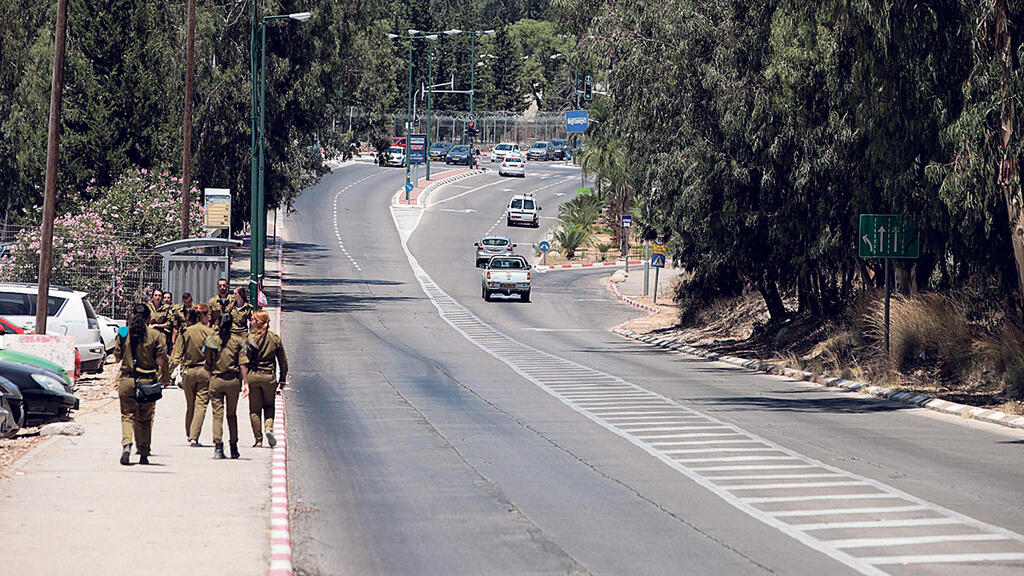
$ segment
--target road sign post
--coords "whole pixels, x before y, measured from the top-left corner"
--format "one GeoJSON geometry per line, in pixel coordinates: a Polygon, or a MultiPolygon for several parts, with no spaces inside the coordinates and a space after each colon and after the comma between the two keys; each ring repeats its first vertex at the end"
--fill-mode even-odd
{"type": "Polygon", "coordinates": [[[880,258],[884,260],[884,307],[883,311],[884,321],[884,333],[883,337],[885,358],[889,358],[890,328],[890,303],[891,293],[890,270],[890,259],[915,259],[919,257],[919,240],[914,222],[906,216],[889,214],[860,214],[858,252],[860,258],[880,258]]]}
{"type": "Polygon", "coordinates": [[[628,214],[623,214],[621,217],[621,224],[624,229],[625,243],[626,250],[625,251],[625,270],[628,275],[629,268],[629,234],[632,223],[632,216],[628,214]]]}
{"type": "Polygon", "coordinates": [[[653,294],[653,303],[657,304],[657,292],[660,273],[660,269],[665,266],[666,258],[666,249],[664,237],[659,235],[652,246],[650,258],[650,266],[655,269],[655,274],[653,294]]]}
{"type": "Polygon", "coordinates": [[[542,254],[542,262],[546,267],[546,256],[550,248],[550,243],[547,241],[541,241],[538,246],[538,247],[542,254]]]}
{"type": "Polygon", "coordinates": [[[567,133],[585,133],[589,125],[589,119],[587,110],[568,110],[565,112],[566,124],[566,129],[567,133]]]}

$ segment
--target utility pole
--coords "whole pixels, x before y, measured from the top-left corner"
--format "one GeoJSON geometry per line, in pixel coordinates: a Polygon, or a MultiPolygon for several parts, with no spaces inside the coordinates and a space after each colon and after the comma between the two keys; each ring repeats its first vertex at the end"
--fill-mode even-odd
{"type": "Polygon", "coordinates": [[[193,101],[195,22],[195,0],[188,0],[186,60],[185,93],[183,139],[182,200],[181,223],[181,239],[190,237],[190,224],[189,220],[191,184],[191,144],[193,101]]]}
{"type": "Polygon", "coordinates": [[[35,332],[44,335],[47,329],[48,301],[52,257],[56,188],[59,148],[59,132],[62,101],[63,75],[65,56],[67,12],[67,0],[58,0],[53,73],[52,78],[44,198],[43,220],[41,226],[40,255],[35,332]]]}

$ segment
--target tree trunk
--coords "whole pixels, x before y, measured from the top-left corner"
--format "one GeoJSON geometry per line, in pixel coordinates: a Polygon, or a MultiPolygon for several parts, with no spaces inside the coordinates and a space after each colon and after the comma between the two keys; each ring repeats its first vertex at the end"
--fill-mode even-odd
{"type": "MultiPolygon", "coordinates": [[[[1017,159],[1005,154],[1013,138],[1015,118],[1014,99],[1007,93],[1001,108],[1001,143],[1004,150],[1004,156],[1000,163],[998,181],[1004,195],[1011,229],[1011,239],[1017,276],[1018,304],[1024,304],[1024,211],[1021,204],[1021,190],[1016,182],[1018,170],[1017,159]]],[[[996,0],[994,7],[995,24],[994,31],[997,56],[1001,61],[1004,74],[1004,90],[1008,92],[1012,90],[1012,79],[1014,60],[1012,41],[1007,21],[1007,11],[1006,0],[996,0]]],[[[1021,306],[1018,311],[1019,318],[1021,306]]]]}
{"type": "Polygon", "coordinates": [[[779,291],[777,283],[773,280],[763,279],[758,285],[758,289],[762,296],[768,309],[770,317],[770,321],[775,322],[783,320],[786,317],[787,313],[779,291]]]}

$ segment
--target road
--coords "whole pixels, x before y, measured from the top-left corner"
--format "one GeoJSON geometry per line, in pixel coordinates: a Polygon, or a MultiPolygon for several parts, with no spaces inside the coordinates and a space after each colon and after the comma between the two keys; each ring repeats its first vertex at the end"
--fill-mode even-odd
{"type": "Polygon", "coordinates": [[[286,221],[284,323],[294,385],[289,417],[289,480],[296,570],[305,574],[667,574],[1020,574],[1024,568],[1024,512],[1020,506],[1023,433],[741,370],[651,348],[609,334],[608,329],[640,313],[613,300],[604,285],[607,270],[536,273],[532,303],[481,300],[478,271],[473,266],[473,242],[489,230],[507,232],[522,248],[541,239],[560,203],[575,194],[579,171],[531,162],[525,179],[500,179],[492,173],[463,179],[434,193],[425,211],[390,209],[390,199],[404,181],[403,171],[356,163],[344,166],[301,195],[286,221]],[[544,209],[541,229],[506,229],[502,212],[510,194],[533,190],[544,209]]]}

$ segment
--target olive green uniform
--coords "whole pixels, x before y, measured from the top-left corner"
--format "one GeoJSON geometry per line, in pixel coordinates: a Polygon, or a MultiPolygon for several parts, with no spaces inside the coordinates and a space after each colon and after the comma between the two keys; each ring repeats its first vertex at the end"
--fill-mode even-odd
{"type": "Polygon", "coordinates": [[[155,402],[138,402],[136,398],[135,379],[153,381],[157,379],[160,360],[166,365],[168,357],[165,337],[159,332],[147,326],[143,340],[133,349],[131,337],[118,338],[115,344],[115,357],[123,359],[118,379],[118,393],[120,404],[122,427],[122,446],[127,446],[133,443],[133,433],[139,456],[149,456],[151,447],[152,422],[155,414],[155,402]]]}
{"type": "Polygon", "coordinates": [[[188,309],[187,311],[181,303],[176,305],[172,305],[169,314],[169,319],[172,328],[177,334],[176,338],[182,334],[188,326],[187,319],[188,309]]]}
{"type": "Polygon", "coordinates": [[[230,310],[234,305],[234,300],[230,295],[222,301],[218,294],[209,299],[208,304],[210,315],[210,320],[211,326],[216,327],[219,323],[219,319],[222,314],[230,310]]]}
{"type": "Polygon", "coordinates": [[[205,365],[206,359],[203,349],[206,339],[215,333],[207,326],[197,322],[180,333],[176,341],[171,359],[171,370],[180,365],[182,374],[182,383],[187,405],[185,417],[185,432],[190,441],[198,442],[209,402],[209,388],[210,374],[205,365]]]}
{"type": "MultiPolygon", "coordinates": [[[[166,346],[169,351],[173,341],[173,327],[170,325],[171,321],[171,306],[163,304],[156,308],[152,302],[146,302],[150,312],[149,319],[149,325],[155,325],[168,324],[167,328],[154,328],[164,336],[166,346]]],[[[163,373],[159,376],[162,382],[170,382],[170,371],[169,364],[165,363],[163,373]]]]}
{"type": "Polygon", "coordinates": [[[288,364],[283,344],[278,334],[268,331],[262,338],[258,339],[251,335],[246,339],[245,353],[248,359],[249,406],[250,418],[255,440],[262,443],[261,420],[262,411],[262,430],[272,431],[274,423],[276,390],[279,382],[287,380],[288,364]],[[275,363],[279,371],[279,377],[275,377],[275,363]]]}
{"type": "Polygon", "coordinates": [[[240,306],[236,304],[231,307],[230,312],[232,319],[232,333],[244,336],[249,333],[249,322],[254,310],[251,304],[245,302],[240,306]]]}
{"type": "Polygon", "coordinates": [[[211,374],[209,390],[213,416],[213,438],[215,444],[223,444],[223,422],[226,404],[230,443],[234,444],[238,441],[237,418],[237,405],[241,389],[241,368],[249,363],[243,350],[245,341],[242,336],[232,334],[228,341],[222,346],[220,336],[215,333],[207,338],[204,345],[205,363],[206,368],[211,374]]]}

